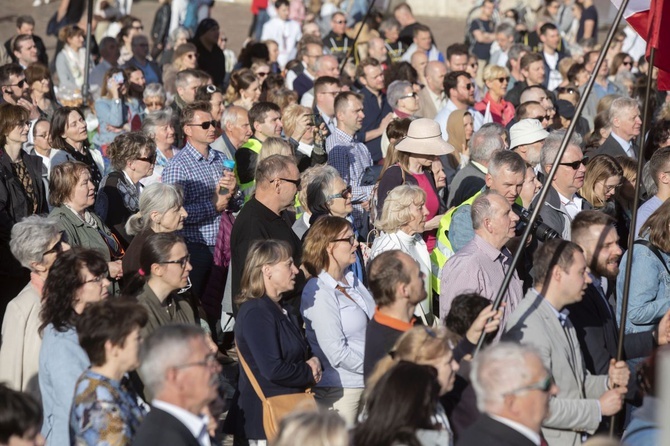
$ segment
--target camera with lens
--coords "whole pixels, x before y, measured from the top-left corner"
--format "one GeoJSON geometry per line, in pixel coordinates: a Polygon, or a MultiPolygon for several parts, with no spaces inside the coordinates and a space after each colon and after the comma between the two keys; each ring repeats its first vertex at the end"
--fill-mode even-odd
{"type": "MultiPolygon", "coordinates": [[[[536,239],[542,242],[557,238],[561,238],[561,235],[555,230],[543,222],[541,216],[538,215],[538,219],[534,222],[531,233],[536,239]]],[[[515,202],[512,206],[512,210],[519,216],[519,222],[517,225],[516,231],[517,235],[521,235],[525,229],[531,217],[531,212],[515,202]]]]}

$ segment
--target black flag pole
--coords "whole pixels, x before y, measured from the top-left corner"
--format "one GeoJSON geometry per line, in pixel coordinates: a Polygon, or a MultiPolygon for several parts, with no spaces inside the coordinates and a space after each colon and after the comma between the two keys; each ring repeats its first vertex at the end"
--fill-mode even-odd
{"type": "Polygon", "coordinates": [[[83,105],[88,106],[88,97],[90,92],[89,79],[91,52],[92,29],[93,11],[93,0],[87,0],[87,12],[86,35],[85,49],[86,53],[84,75],[84,82],[82,88],[83,105]]]}
{"type": "MultiPolygon", "coordinates": [[[[530,218],[523,233],[517,249],[499,290],[493,303],[493,309],[498,310],[510,283],[525,246],[530,236],[530,234],[543,206],[550,187],[559,165],[559,161],[561,160],[574,133],[578,118],[581,114],[594,85],[596,76],[604,62],[608,50],[623,16],[623,14],[630,0],[623,0],[616,16],[609,30],[604,44],[600,51],[599,55],[592,73],[586,85],[576,109],[575,116],[571,121],[559,149],[550,171],[547,176],[543,187],[537,200],[537,204],[532,210],[530,218]]],[[[485,333],[482,331],[474,353],[475,356],[482,347],[485,339],[485,333]]],[[[638,180],[636,185],[640,185],[638,180]]]]}
{"type": "MultiPolygon", "coordinates": [[[[638,212],[640,197],[640,188],[642,181],[642,174],[645,156],[644,152],[646,135],[649,125],[650,97],[652,89],[654,61],[656,48],[651,47],[650,52],[648,73],[643,106],[643,115],[638,158],[634,200],[628,238],[628,250],[626,254],[627,258],[624,280],[623,295],[616,298],[621,300],[621,310],[619,330],[619,335],[616,360],[621,361],[624,356],[624,344],[625,328],[627,317],[627,311],[629,299],[630,285],[632,270],[634,242],[636,237],[635,230],[638,212]]],[[[617,417],[613,416],[610,425],[610,436],[614,435],[617,417]]]]}
{"type": "Polygon", "coordinates": [[[365,16],[361,22],[361,26],[359,28],[352,44],[349,48],[345,57],[340,64],[339,69],[340,76],[343,71],[347,61],[350,58],[353,51],[363,29],[370,15],[375,4],[376,0],[372,0],[369,6],[365,16]]]}

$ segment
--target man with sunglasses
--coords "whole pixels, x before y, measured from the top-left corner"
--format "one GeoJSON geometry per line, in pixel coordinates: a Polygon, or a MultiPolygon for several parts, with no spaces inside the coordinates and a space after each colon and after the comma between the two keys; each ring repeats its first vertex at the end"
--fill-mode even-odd
{"type": "Polygon", "coordinates": [[[181,232],[186,241],[191,258],[193,269],[190,276],[192,282],[194,296],[201,297],[211,266],[222,213],[227,208],[231,197],[236,187],[236,181],[233,173],[224,169],[224,157],[222,153],[210,148],[210,144],[215,140],[217,121],[212,119],[209,102],[196,102],[183,108],[182,115],[183,132],[187,140],[186,145],[170,162],[161,175],[164,183],[181,185],[184,195],[184,207],[188,214],[181,232]]]}
{"type": "Polygon", "coordinates": [[[347,25],[346,15],[342,12],[338,11],[331,16],[331,30],[322,40],[324,47],[328,53],[336,57],[340,64],[346,57],[353,45],[353,41],[347,37],[345,33],[347,25]]]}
{"type": "Polygon", "coordinates": [[[464,71],[453,71],[444,76],[444,91],[448,99],[445,106],[438,112],[434,119],[440,126],[443,139],[448,141],[447,122],[452,111],[459,110],[465,110],[469,111],[473,118],[474,128],[474,132],[477,132],[483,124],[484,118],[482,114],[474,109],[475,99],[474,93],[475,87],[474,82],[468,73],[464,71]]]}
{"type": "Polygon", "coordinates": [[[0,66],[0,88],[2,92],[2,97],[0,103],[8,103],[21,106],[30,112],[30,119],[36,119],[40,117],[38,106],[31,101],[29,93],[29,86],[25,79],[25,75],[21,66],[17,64],[12,63],[0,66]]]}
{"type": "MultiPolygon", "coordinates": [[[[587,160],[580,149],[581,139],[578,134],[573,135],[561,159],[556,160],[565,131],[561,130],[549,134],[545,141],[541,151],[540,164],[543,173],[547,175],[556,161],[559,165],[540,213],[544,223],[559,233],[564,240],[570,240],[571,230],[570,226],[572,221],[580,211],[591,209],[591,205],[576,192],[583,186],[587,160]]],[[[535,200],[533,207],[537,204],[535,200]]]]}
{"type": "Polygon", "coordinates": [[[549,413],[549,402],[560,390],[554,383],[552,375],[544,366],[539,351],[530,346],[511,343],[500,343],[489,347],[479,353],[472,362],[471,380],[482,415],[460,437],[457,446],[483,445],[490,444],[501,445],[532,446],[547,445],[546,441],[542,444],[541,431],[542,423],[549,413]]]}
{"type": "Polygon", "coordinates": [[[552,446],[565,446],[579,444],[588,436],[595,433],[604,417],[615,415],[621,410],[630,375],[626,362],[610,363],[607,374],[591,376],[586,369],[576,330],[564,308],[581,300],[585,290],[591,281],[582,248],[574,243],[559,239],[554,239],[540,246],[534,257],[534,283],[510,318],[502,340],[531,345],[538,349],[544,365],[555,379],[559,390],[556,396],[549,401],[549,414],[542,424],[542,431],[552,446]]]}

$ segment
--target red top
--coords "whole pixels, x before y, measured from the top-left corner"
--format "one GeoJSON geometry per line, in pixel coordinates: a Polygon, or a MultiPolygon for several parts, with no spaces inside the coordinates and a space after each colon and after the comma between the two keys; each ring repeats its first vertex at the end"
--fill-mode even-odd
{"type": "MultiPolygon", "coordinates": [[[[426,218],[426,221],[430,220],[438,214],[439,210],[439,200],[429,180],[424,173],[417,174],[412,172],[412,175],[416,180],[418,184],[426,193],[426,206],[429,214],[426,218]]],[[[436,243],[436,238],[437,230],[423,232],[423,238],[426,243],[429,254],[433,249],[436,243]]]]}
{"type": "Polygon", "coordinates": [[[487,105],[490,101],[490,110],[493,122],[499,123],[505,126],[515,117],[515,109],[512,104],[504,99],[502,99],[498,102],[493,101],[490,96],[490,92],[487,92],[483,100],[475,104],[474,109],[485,115],[487,105]]]}

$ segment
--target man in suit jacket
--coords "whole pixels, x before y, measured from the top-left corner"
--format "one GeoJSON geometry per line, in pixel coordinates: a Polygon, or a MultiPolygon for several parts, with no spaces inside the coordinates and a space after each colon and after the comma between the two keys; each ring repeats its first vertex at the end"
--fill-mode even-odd
{"type": "Polygon", "coordinates": [[[636,100],[625,97],[621,97],[614,100],[611,105],[609,111],[610,115],[609,119],[612,130],[610,135],[602,145],[598,149],[597,154],[607,154],[614,157],[623,155],[636,159],[639,155],[639,149],[633,141],[640,134],[641,124],[640,111],[636,100]]]}
{"type": "Polygon", "coordinates": [[[612,362],[606,375],[593,376],[586,370],[575,329],[563,309],[567,305],[580,301],[590,279],[587,273],[587,264],[581,248],[572,242],[554,239],[540,246],[534,258],[534,285],[509,319],[503,339],[533,345],[539,349],[544,364],[553,376],[559,389],[557,397],[549,401],[550,414],[543,423],[542,432],[549,446],[572,446],[580,444],[585,434],[593,434],[600,424],[602,417],[614,415],[620,411],[630,373],[624,361],[612,362]]]}
{"type": "Polygon", "coordinates": [[[538,446],[542,445],[541,426],[548,413],[550,397],[555,397],[558,391],[551,374],[544,366],[539,352],[532,346],[503,342],[490,347],[479,353],[473,361],[470,376],[477,398],[478,406],[482,413],[479,419],[464,432],[457,442],[457,446],[493,444],[500,446],[538,446]]]}
{"type": "Polygon", "coordinates": [[[218,380],[220,366],[207,344],[204,331],[198,326],[192,325],[175,324],[161,327],[151,334],[143,343],[140,350],[140,375],[149,393],[154,396],[150,413],[146,416],[136,434],[132,444],[139,446],[167,445],[176,446],[209,446],[211,442],[208,430],[207,405],[217,398],[218,380]]]}
{"type": "MultiPolygon", "coordinates": [[[[614,289],[613,283],[619,272],[619,261],[623,252],[618,244],[619,239],[615,225],[615,220],[602,212],[590,210],[580,213],[572,223],[572,241],[578,244],[584,251],[586,261],[589,266],[591,282],[588,286],[582,300],[567,306],[571,321],[575,328],[583,355],[586,368],[590,373],[598,375],[607,373],[611,358],[616,357],[619,338],[618,328],[614,311],[608,299],[614,289]]],[[[668,344],[670,332],[670,310],[662,319],[657,330],[639,333],[628,333],[624,339],[624,350],[626,359],[642,358],[650,355],[656,345],[668,344]]],[[[630,380],[628,397],[632,399],[636,387],[635,380],[630,380]]]]}
{"type": "Polygon", "coordinates": [[[426,85],[418,94],[420,105],[419,112],[416,113],[417,117],[421,117],[434,119],[438,112],[440,110],[446,106],[447,100],[444,87],[444,79],[447,73],[447,69],[445,63],[438,61],[429,61],[425,68],[426,85]]]}

